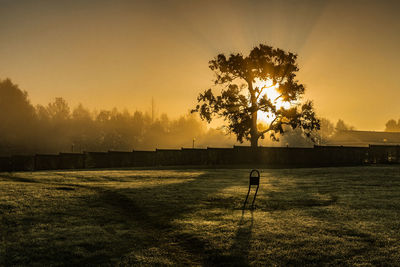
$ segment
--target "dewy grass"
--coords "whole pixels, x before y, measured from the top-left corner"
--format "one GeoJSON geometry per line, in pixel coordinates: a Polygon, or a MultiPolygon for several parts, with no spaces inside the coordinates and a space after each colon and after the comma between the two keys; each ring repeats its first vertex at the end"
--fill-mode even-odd
{"type": "Polygon", "coordinates": [[[400,168],[396,166],[376,167],[322,168],[308,169],[261,170],[261,182],[255,210],[241,210],[248,187],[248,170],[121,170],[24,172],[18,173],[0,173],[0,266],[21,265],[232,265],[242,266],[249,265],[400,265],[400,168]]]}

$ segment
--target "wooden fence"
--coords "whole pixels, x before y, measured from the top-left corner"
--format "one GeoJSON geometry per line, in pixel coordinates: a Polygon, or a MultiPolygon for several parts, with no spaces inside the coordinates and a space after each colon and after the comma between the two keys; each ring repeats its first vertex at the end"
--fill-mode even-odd
{"type": "Polygon", "coordinates": [[[128,152],[118,151],[50,154],[24,155],[18,155],[7,157],[0,157],[0,171],[23,171],[69,169],[112,168],[166,166],[238,166],[253,165],[269,167],[309,167],[332,166],[351,166],[367,164],[377,164],[400,163],[400,146],[385,146],[371,145],[367,147],[320,146],[310,148],[274,147],[259,147],[255,149],[243,146],[235,146],[231,148],[183,149],[157,149],[153,151],[132,151],[128,152]]]}

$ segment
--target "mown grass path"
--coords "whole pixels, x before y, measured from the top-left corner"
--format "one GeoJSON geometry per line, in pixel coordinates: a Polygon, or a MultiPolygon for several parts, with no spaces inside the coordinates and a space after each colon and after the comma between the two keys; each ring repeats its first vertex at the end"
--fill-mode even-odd
{"type": "Polygon", "coordinates": [[[235,265],[239,266],[254,265],[400,265],[400,166],[395,166],[262,170],[261,186],[254,211],[241,209],[248,187],[248,170],[118,170],[0,173],[0,266],[23,265],[124,265],[235,265]]]}

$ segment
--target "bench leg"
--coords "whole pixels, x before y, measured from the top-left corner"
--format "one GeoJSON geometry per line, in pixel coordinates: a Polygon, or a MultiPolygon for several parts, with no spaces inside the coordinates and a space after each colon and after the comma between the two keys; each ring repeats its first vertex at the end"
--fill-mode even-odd
{"type": "Polygon", "coordinates": [[[254,195],[254,197],[252,203],[252,210],[254,208],[254,204],[257,194],[259,187],[259,185],[257,185],[256,191],[254,195]]]}
{"type": "Polygon", "coordinates": [[[243,207],[244,210],[248,199],[251,187],[251,185],[249,185],[248,193],[247,194],[243,207]]]}

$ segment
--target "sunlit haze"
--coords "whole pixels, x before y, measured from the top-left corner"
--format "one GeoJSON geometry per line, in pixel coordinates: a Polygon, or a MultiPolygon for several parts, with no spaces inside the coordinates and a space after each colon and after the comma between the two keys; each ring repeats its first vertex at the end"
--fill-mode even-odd
{"type": "MultiPolygon", "coordinates": [[[[287,102],[283,101],[280,97],[280,95],[277,90],[279,87],[279,83],[278,83],[274,85],[272,80],[268,80],[264,81],[264,80],[257,79],[254,84],[254,88],[259,88],[257,89],[262,90],[262,94],[261,92],[260,97],[261,98],[265,96],[268,99],[275,105],[278,110],[282,107],[286,109],[291,107],[291,103],[287,102]]],[[[268,112],[268,113],[260,111],[258,111],[258,120],[267,124],[273,121],[275,117],[272,113],[268,112]]]]}
{"type": "Polygon", "coordinates": [[[27,91],[33,104],[46,104],[58,97],[64,97],[73,107],[80,103],[92,109],[112,108],[149,111],[152,97],[158,114],[166,113],[173,118],[186,113],[195,106],[198,92],[212,87],[213,72],[208,68],[208,62],[219,53],[241,52],[246,53],[257,44],[263,43],[284,49],[298,54],[299,71],[298,80],[306,86],[305,98],[314,101],[317,114],[336,122],[340,118],[361,130],[383,130],[387,119],[400,117],[400,85],[398,78],[400,53],[398,47],[400,39],[399,1],[374,1],[370,0],[346,1],[237,1],[102,1],[24,1],[0,0],[0,79],[10,78],[23,90],[27,91]]]}

